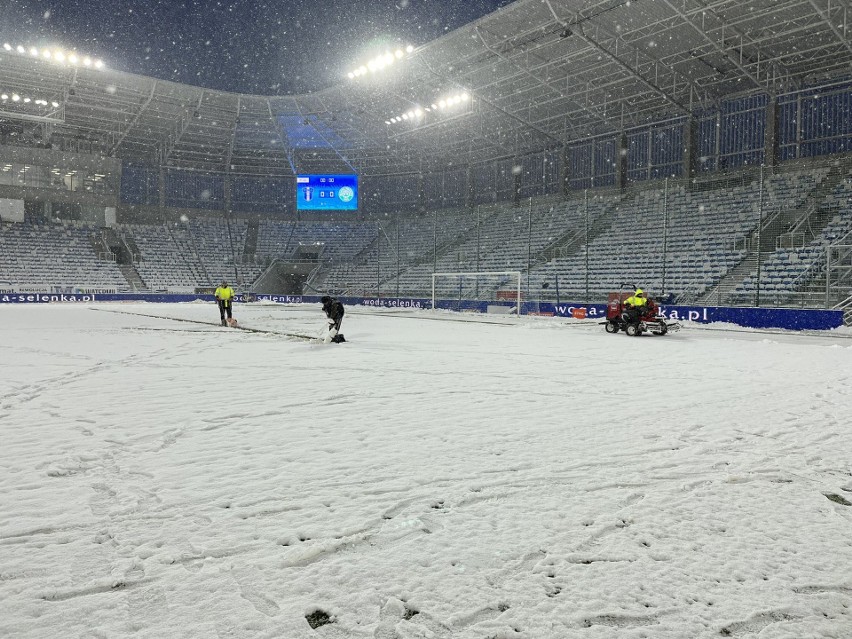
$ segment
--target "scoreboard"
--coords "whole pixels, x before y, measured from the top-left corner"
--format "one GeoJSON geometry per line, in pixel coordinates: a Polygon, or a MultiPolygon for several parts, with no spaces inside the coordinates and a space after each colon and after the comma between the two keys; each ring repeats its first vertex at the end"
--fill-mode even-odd
{"type": "Polygon", "coordinates": [[[358,211],[358,175],[298,175],[297,180],[297,210],[358,211]]]}

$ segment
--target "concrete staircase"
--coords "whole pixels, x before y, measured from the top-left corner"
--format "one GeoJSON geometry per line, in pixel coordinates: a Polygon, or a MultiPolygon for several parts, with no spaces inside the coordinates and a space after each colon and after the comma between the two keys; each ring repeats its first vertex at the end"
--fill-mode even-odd
{"type": "Polygon", "coordinates": [[[133,291],[148,291],[148,286],[141,277],[133,263],[127,263],[123,264],[119,263],[117,265],[120,271],[133,291]]]}
{"type": "Polygon", "coordinates": [[[794,211],[799,215],[790,223],[786,232],[782,234],[781,240],[785,242],[784,246],[805,245],[820,235],[834,216],[834,212],[824,210],[821,205],[840,183],[849,173],[849,166],[839,164],[831,169],[825,180],[812,191],[805,202],[794,211]]]}
{"type": "Polygon", "coordinates": [[[761,253],[759,258],[756,251],[750,253],[735,267],[724,276],[712,290],[699,297],[697,301],[698,305],[715,305],[719,306],[727,304],[729,295],[733,292],[746,277],[757,270],[758,259],[766,260],[771,252],[761,253]]]}
{"type": "Polygon", "coordinates": [[[243,253],[245,257],[253,259],[256,254],[259,229],[260,223],[258,219],[250,219],[248,222],[246,235],[243,253]]]}

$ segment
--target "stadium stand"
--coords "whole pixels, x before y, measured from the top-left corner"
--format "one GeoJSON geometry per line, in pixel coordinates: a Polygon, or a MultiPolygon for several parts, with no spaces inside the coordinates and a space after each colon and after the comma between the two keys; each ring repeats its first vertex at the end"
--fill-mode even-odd
{"type": "MultiPolygon", "coordinates": [[[[837,244],[849,244],[852,238],[852,176],[847,176],[821,203],[818,210],[828,218],[828,224],[805,246],[776,249],[763,264],[760,279],[760,284],[765,300],[771,303],[781,305],[790,300],[792,294],[804,290],[817,279],[824,277],[826,266],[826,247],[837,244]]],[[[745,303],[751,300],[758,287],[758,274],[754,271],[739,284],[734,295],[735,302],[745,303]]]]}
{"type": "MultiPolygon", "coordinates": [[[[757,226],[759,206],[762,206],[764,220],[777,214],[783,209],[797,207],[823,178],[826,171],[820,168],[817,172],[775,175],[768,178],[762,205],[757,182],[729,189],[690,193],[680,184],[669,191],[667,204],[661,188],[645,190],[616,206],[611,228],[589,243],[589,291],[597,299],[625,283],[637,283],[657,293],[670,293],[680,297],[701,295],[745,258],[745,250],[738,247],[757,226]],[[666,260],[663,265],[664,243],[666,260]],[[662,278],[665,265],[665,284],[662,278]]],[[[555,260],[532,273],[530,291],[539,291],[544,282],[554,282],[558,275],[560,288],[569,295],[585,294],[585,247],[574,256],[555,260]]]]}
{"type": "Polygon", "coordinates": [[[200,285],[208,285],[198,261],[193,259],[185,227],[174,225],[174,229],[167,225],[155,225],[129,224],[119,226],[120,233],[125,240],[134,240],[139,250],[139,259],[136,263],[136,268],[146,285],[153,291],[178,291],[195,288],[200,285]]]}
{"type": "Polygon", "coordinates": [[[114,289],[123,289],[127,287],[127,282],[114,262],[109,259],[100,259],[92,244],[92,237],[96,231],[95,227],[85,224],[68,222],[61,224],[37,224],[3,223],[0,227],[0,279],[14,283],[24,290],[28,288],[63,287],[114,289]]]}
{"type": "MultiPolygon", "coordinates": [[[[430,297],[433,272],[529,271],[523,290],[532,298],[551,299],[558,287],[564,297],[582,298],[586,292],[586,222],[589,226],[588,265],[589,295],[597,299],[626,282],[638,282],[652,291],[693,298],[709,290],[746,258],[745,243],[756,228],[760,209],[764,222],[799,208],[823,181],[829,169],[821,167],[767,175],[762,196],[756,178],[734,188],[688,191],[681,182],[665,191],[658,185],[628,194],[604,193],[585,199],[540,198],[515,206],[509,203],[487,205],[474,209],[453,209],[406,217],[399,215],[381,223],[295,222],[260,220],[253,255],[246,250],[250,224],[246,219],[197,219],[187,223],[117,225],[116,230],[125,243],[136,247],[134,266],[148,290],[178,292],[211,286],[221,280],[238,281],[246,290],[273,259],[310,260],[322,265],[309,285],[315,290],[361,295],[380,293],[430,297]],[[662,274],[665,237],[665,284],[662,274]]],[[[100,256],[92,239],[99,229],[82,223],[56,224],[4,223],[0,243],[3,280],[29,285],[127,288],[128,282],[113,262],[100,256]]],[[[803,289],[824,267],[824,247],[844,239],[852,230],[852,177],[846,176],[819,204],[819,210],[831,219],[808,245],[778,249],[764,260],[761,285],[769,300],[782,304],[786,294],[803,289]]],[[[732,299],[745,304],[756,287],[756,272],[740,281],[732,299]]],[[[487,298],[506,282],[496,279],[469,285],[460,294],[471,295],[470,287],[487,298]]],[[[439,295],[460,295],[457,283],[439,282],[439,295]]]]}

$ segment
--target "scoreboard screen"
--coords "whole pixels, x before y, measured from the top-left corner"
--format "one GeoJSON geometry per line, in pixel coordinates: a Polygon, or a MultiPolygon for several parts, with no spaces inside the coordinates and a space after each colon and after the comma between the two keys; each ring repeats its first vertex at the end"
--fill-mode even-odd
{"type": "Polygon", "coordinates": [[[297,180],[297,210],[358,211],[358,175],[298,175],[297,180]]]}

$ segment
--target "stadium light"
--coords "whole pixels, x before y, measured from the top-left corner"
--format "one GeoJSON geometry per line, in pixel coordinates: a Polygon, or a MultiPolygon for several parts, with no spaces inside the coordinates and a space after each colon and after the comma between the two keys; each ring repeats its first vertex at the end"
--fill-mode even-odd
{"type": "Polygon", "coordinates": [[[428,113],[436,112],[450,108],[460,104],[465,104],[471,101],[471,95],[466,91],[461,93],[445,97],[434,102],[430,102],[431,107],[422,107],[418,106],[399,116],[390,118],[389,123],[392,124],[397,123],[403,120],[410,121],[420,120],[428,113]]]}
{"type": "MultiPolygon", "coordinates": [[[[22,45],[18,45],[14,46],[7,42],[2,45],[5,51],[16,52],[21,55],[28,55],[34,58],[42,59],[46,61],[51,61],[59,64],[77,66],[81,63],[81,57],[75,52],[66,52],[61,49],[55,48],[48,48],[40,49],[36,47],[26,47],[22,45]]],[[[104,62],[99,59],[95,60],[87,56],[82,59],[82,64],[87,67],[93,67],[99,70],[103,70],[106,66],[104,62]]]]}
{"type": "Polygon", "coordinates": [[[50,103],[55,108],[59,107],[60,103],[56,101],[49,103],[45,100],[40,98],[36,98],[32,96],[22,95],[15,92],[10,93],[6,92],[2,92],[0,95],[0,101],[5,102],[10,101],[17,104],[31,104],[42,107],[47,107],[50,103]]]}
{"type": "Polygon", "coordinates": [[[392,66],[405,57],[406,53],[411,54],[414,50],[413,45],[409,45],[404,48],[398,48],[395,50],[388,50],[353,69],[347,72],[347,77],[351,80],[361,77],[368,74],[373,74],[392,66]]]}

